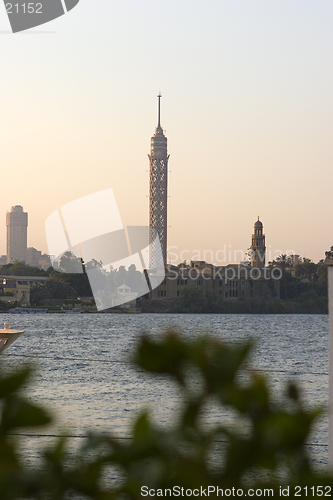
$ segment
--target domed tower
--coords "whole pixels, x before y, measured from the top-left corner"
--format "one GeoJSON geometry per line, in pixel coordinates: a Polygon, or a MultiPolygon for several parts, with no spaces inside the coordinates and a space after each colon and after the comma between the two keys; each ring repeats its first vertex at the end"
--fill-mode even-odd
{"type": "MultiPolygon", "coordinates": [[[[167,248],[167,191],[168,169],[168,162],[169,156],[167,152],[167,139],[164,134],[160,122],[160,100],[162,96],[158,94],[158,124],[155,130],[155,134],[151,139],[151,151],[148,156],[150,161],[150,188],[149,227],[157,231],[160,241],[164,263],[166,266],[167,248]]],[[[150,254],[150,268],[159,267],[157,255],[153,248],[150,254]]]]}
{"type": "Polygon", "coordinates": [[[258,220],[254,223],[254,234],[252,235],[251,256],[251,266],[261,269],[265,267],[265,253],[266,249],[265,244],[265,236],[263,233],[263,225],[258,216],[258,220]]]}

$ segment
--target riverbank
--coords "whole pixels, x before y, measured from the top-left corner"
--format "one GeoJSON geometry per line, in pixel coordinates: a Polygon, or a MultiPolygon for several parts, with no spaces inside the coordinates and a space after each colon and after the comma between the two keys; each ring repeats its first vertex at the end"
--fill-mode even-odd
{"type": "Polygon", "coordinates": [[[290,301],[277,298],[267,301],[260,299],[238,300],[222,300],[216,296],[202,296],[198,299],[194,300],[186,301],[181,297],[173,300],[144,300],[140,302],[140,307],[143,313],[176,313],[205,314],[209,313],[216,314],[328,314],[328,304],[327,297],[320,297],[309,294],[307,297],[296,298],[290,301]]]}

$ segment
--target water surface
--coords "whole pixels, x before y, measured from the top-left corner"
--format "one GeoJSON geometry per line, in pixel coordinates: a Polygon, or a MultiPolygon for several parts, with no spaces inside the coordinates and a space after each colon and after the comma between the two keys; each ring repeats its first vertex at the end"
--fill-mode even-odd
{"type": "MultiPolygon", "coordinates": [[[[250,338],[256,339],[256,346],[251,363],[253,367],[268,372],[274,392],[279,396],[286,381],[292,378],[300,383],[306,403],[310,406],[328,405],[328,315],[221,315],[169,314],[67,314],[21,315],[1,314],[0,322],[9,322],[10,328],[25,329],[25,334],[12,345],[1,357],[1,363],[8,371],[28,361],[33,361],[36,366],[36,375],[33,383],[27,390],[27,395],[57,412],[60,423],[54,433],[67,429],[71,434],[82,435],[89,429],[111,432],[120,437],[128,437],[131,423],[142,407],[149,407],[159,425],[172,425],[179,407],[179,393],[171,382],[164,379],[149,376],[133,368],[128,361],[141,332],[148,331],[152,335],[157,335],[169,328],[178,328],[186,337],[194,338],[203,333],[209,333],[229,342],[237,342],[250,338]]],[[[312,455],[319,466],[326,464],[328,459],[327,436],[328,420],[325,416],[310,438],[312,455]]],[[[26,438],[24,451],[29,459],[34,457],[42,440],[37,438],[26,438]]],[[[212,406],[204,417],[205,425],[211,425],[219,421],[222,415],[212,406]]],[[[235,420],[225,413],[225,419],[235,426],[235,420]]]]}

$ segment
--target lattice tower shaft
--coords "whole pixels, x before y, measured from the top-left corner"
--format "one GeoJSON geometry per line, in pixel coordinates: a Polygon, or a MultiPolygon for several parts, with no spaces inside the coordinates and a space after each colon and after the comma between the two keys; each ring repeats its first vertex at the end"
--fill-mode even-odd
{"type": "MultiPolygon", "coordinates": [[[[166,264],[167,252],[167,221],[168,179],[168,164],[169,156],[167,152],[167,139],[160,124],[160,96],[159,94],[158,119],[158,124],[154,135],[151,139],[151,151],[149,155],[150,167],[150,188],[149,199],[150,203],[149,210],[149,226],[155,230],[158,234],[162,250],[164,265],[166,264]]],[[[150,268],[155,268],[161,266],[156,252],[153,248],[150,254],[150,268]]]]}

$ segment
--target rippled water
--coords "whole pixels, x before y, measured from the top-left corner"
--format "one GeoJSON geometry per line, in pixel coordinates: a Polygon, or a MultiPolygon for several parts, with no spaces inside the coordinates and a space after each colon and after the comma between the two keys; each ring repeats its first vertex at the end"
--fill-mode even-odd
{"type": "MultiPolygon", "coordinates": [[[[177,327],[187,336],[192,338],[203,332],[209,332],[232,343],[252,336],[257,342],[251,365],[257,368],[268,371],[274,391],[279,395],[284,382],[292,378],[298,380],[301,385],[305,399],[310,406],[328,404],[328,317],[324,315],[216,315],[142,314],[135,315],[115,314],[74,314],[18,315],[0,314],[0,322],[8,322],[11,328],[25,329],[25,334],[12,345],[1,357],[1,364],[9,370],[28,361],[34,361],[37,370],[34,382],[28,390],[33,399],[56,411],[61,423],[58,427],[79,435],[90,429],[110,431],[120,437],[128,436],[130,423],[144,405],[151,408],[155,419],[162,425],[170,425],[175,417],[179,403],[177,391],[171,382],[158,378],[153,378],[135,370],[127,362],[140,333],[147,330],[155,335],[170,327],[177,327]]],[[[320,466],[326,464],[328,459],[328,417],[321,420],[311,438],[311,449],[315,462],[320,466]]],[[[24,451],[28,459],[33,457],[42,438],[26,438],[24,451]]],[[[218,414],[212,407],[205,417],[207,426],[217,421],[218,414]]]]}

